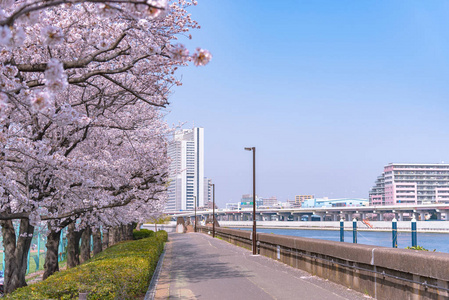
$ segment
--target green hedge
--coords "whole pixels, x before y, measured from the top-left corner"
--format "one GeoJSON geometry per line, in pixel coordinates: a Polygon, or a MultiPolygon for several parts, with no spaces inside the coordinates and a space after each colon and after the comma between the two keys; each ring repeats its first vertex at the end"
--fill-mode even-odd
{"type": "Polygon", "coordinates": [[[137,240],[145,238],[152,237],[155,235],[155,232],[151,230],[146,229],[142,229],[138,231],[137,230],[133,230],[133,236],[134,240],[137,240]]]}
{"type": "Polygon", "coordinates": [[[77,267],[56,273],[44,281],[17,290],[13,293],[7,296],[6,299],[78,299],[79,292],[89,292],[88,299],[135,299],[137,296],[142,295],[147,291],[150,280],[157,264],[158,259],[163,249],[164,244],[167,240],[167,233],[164,231],[158,231],[153,237],[136,241],[124,242],[111,247],[100,253],[87,262],[77,267]]]}

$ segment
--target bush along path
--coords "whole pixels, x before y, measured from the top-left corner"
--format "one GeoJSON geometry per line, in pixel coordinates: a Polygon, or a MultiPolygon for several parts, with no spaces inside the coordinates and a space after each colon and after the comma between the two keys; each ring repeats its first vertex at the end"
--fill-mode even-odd
{"type": "Polygon", "coordinates": [[[5,299],[78,299],[80,293],[88,293],[88,299],[138,299],[145,294],[161,253],[168,236],[165,231],[159,231],[151,237],[121,243],[111,247],[100,253],[85,263],[77,267],[56,273],[44,281],[19,289],[8,295],[5,299]]]}

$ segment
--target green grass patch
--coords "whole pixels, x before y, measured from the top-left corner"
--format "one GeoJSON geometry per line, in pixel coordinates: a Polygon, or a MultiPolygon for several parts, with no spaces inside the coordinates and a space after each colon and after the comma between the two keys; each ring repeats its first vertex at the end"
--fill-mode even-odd
{"type": "MultiPolygon", "coordinates": [[[[27,274],[33,273],[39,270],[43,270],[44,269],[45,257],[46,253],[45,252],[41,252],[40,254],[39,261],[39,267],[36,266],[36,262],[37,252],[32,252],[30,256],[29,264],[29,268],[27,274]]],[[[3,253],[0,253],[0,270],[4,269],[3,268],[3,253]]]]}
{"type": "Polygon", "coordinates": [[[39,260],[39,267],[37,267],[36,262],[37,254],[38,256],[37,252],[32,252],[30,255],[29,265],[29,269],[28,273],[32,273],[37,271],[39,270],[43,270],[44,268],[45,259],[46,253],[42,252],[40,253],[39,260]]]}
{"type": "Polygon", "coordinates": [[[124,242],[111,247],[100,253],[85,263],[74,268],[56,273],[44,281],[19,289],[5,298],[8,299],[78,299],[80,292],[89,292],[88,299],[134,299],[139,296],[145,294],[161,253],[163,250],[164,243],[167,239],[167,233],[164,231],[159,231],[152,237],[134,241],[124,242]]]}

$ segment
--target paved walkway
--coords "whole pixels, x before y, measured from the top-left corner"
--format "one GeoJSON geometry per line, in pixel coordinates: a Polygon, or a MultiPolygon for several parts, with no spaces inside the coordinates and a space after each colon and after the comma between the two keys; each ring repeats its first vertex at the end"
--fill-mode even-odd
{"type": "Polygon", "coordinates": [[[319,278],[302,271],[262,256],[252,256],[252,252],[201,233],[190,233],[186,234],[170,234],[161,274],[156,289],[156,300],[167,299],[236,300],[243,299],[248,300],[255,299],[259,300],[288,299],[305,299],[309,300],[318,299],[322,300],[327,299],[337,300],[342,299],[366,299],[371,298],[347,288],[319,278]]]}

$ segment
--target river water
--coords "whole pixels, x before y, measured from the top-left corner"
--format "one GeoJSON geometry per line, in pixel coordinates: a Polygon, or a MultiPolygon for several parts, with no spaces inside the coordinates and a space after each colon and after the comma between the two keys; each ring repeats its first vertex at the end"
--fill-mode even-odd
{"type": "MultiPolygon", "coordinates": [[[[257,232],[264,233],[271,233],[281,235],[295,236],[319,239],[335,241],[340,241],[340,232],[337,230],[324,230],[290,229],[257,228],[257,232]]],[[[417,244],[431,251],[444,252],[449,253],[449,233],[438,233],[418,232],[417,237],[417,244]]],[[[373,245],[387,247],[392,247],[392,232],[364,231],[357,231],[357,242],[360,244],[373,245]]],[[[398,248],[406,248],[407,246],[411,246],[411,233],[407,232],[398,232],[398,248]]],[[[345,231],[344,241],[350,243],[353,241],[353,235],[352,231],[345,231]]],[[[236,228],[234,229],[248,230],[252,230],[252,228],[236,228]]]]}

